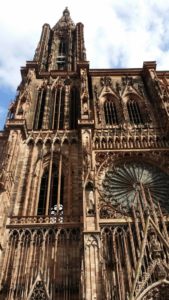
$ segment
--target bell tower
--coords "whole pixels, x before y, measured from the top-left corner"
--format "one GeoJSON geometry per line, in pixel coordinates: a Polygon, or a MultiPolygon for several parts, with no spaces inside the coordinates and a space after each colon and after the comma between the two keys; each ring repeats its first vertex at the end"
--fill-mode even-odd
{"type": "Polygon", "coordinates": [[[89,63],[86,59],[83,29],[83,23],[74,24],[66,7],[62,16],[53,28],[44,23],[39,43],[32,61],[27,61],[25,66],[21,68],[22,80],[18,88],[16,97],[10,106],[4,131],[0,132],[0,255],[0,300],[118,300],[136,300],[161,299],[168,300],[169,290],[169,137],[169,71],[157,71],[155,62],[144,62],[143,68],[121,69],[90,69],[89,63]]]}
{"type": "Polygon", "coordinates": [[[81,61],[85,61],[86,59],[83,34],[83,24],[79,23],[75,25],[72,20],[68,8],[63,11],[63,15],[53,28],[51,29],[48,24],[44,24],[42,31],[41,38],[35,53],[34,60],[40,64],[40,70],[45,71],[63,70],[66,71],[77,71],[77,63],[81,61]]]}
{"type": "Polygon", "coordinates": [[[83,33],[83,25],[79,23],[75,25],[72,20],[68,9],[66,7],[61,18],[51,30],[49,24],[44,24],[40,40],[33,60],[27,62],[25,67],[21,68],[22,80],[18,88],[16,99],[11,103],[4,132],[1,133],[1,165],[2,169],[1,182],[1,249],[1,284],[0,299],[66,299],[79,299],[82,294],[81,275],[83,267],[83,244],[82,235],[83,221],[83,207],[82,174],[81,168],[82,162],[82,151],[79,125],[81,105],[80,94],[81,84],[80,73],[81,65],[89,65],[86,61],[83,33]]]}

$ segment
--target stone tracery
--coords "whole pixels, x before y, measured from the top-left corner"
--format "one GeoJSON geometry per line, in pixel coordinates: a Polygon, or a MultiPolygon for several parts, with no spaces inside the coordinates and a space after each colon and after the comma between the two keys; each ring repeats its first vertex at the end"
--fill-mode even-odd
{"type": "Polygon", "coordinates": [[[149,198],[149,192],[153,198],[153,200],[156,203],[160,202],[168,210],[168,195],[169,177],[156,168],[150,165],[142,163],[135,162],[125,163],[118,166],[118,165],[114,167],[107,172],[103,181],[103,194],[104,199],[111,201],[114,205],[118,204],[127,208],[133,205],[137,205],[138,198],[143,188],[143,190],[149,198]]]}

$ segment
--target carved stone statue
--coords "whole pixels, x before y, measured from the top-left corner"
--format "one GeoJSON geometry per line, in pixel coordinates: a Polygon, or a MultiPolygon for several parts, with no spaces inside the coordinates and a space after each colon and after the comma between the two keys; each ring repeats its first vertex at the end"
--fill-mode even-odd
{"type": "Polygon", "coordinates": [[[89,181],[86,186],[86,198],[87,210],[87,214],[94,214],[95,210],[94,192],[93,190],[94,188],[93,186],[93,182],[89,181]]]}
{"type": "Polygon", "coordinates": [[[157,258],[161,257],[161,251],[162,251],[160,243],[157,238],[156,234],[154,233],[152,233],[150,239],[150,246],[152,253],[152,257],[153,259],[157,259],[157,258]]]}
{"type": "Polygon", "coordinates": [[[14,101],[12,101],[9,107],[8,118],[10,119],[14,118],[14,114],[16,110],[16,102],[14,101]]]}

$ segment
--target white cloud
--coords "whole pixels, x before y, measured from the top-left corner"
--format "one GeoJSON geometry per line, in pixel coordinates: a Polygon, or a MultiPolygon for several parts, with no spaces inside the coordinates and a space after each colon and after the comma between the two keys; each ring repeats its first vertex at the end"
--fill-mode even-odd
{"type": "Polygon", "coordinates": [[[90,62],[90,67],[95,68],[142,67],[143,61],[152,60],[157,60],[157,69],[164,70],[169,69],[169,28],[168,24],[169,6],[169,1],[163,0],[122,0],[106,0],[102,1],[94,0],[87,0],[83,1],[77,0],[64,0],[60,1],[52,0],[31,0],[27,1],[19,0],[6,0],[1,3],[0,18],[0,39],[1,43],[0,52],[0,105],[4,107],[0,111],[0,127],[2,127],[6,114],[9,101],[2,92],[4,88],[9,90],[12,99],[15,95],[15,91],[21,79],[20,74],[20,67],[25,65],[26,61],[32,59],[41,34],[41,28],[44,23],[49,23],[52,28],[61,16],[65,7],[68,6],[72,17],[75,23],[80,22],[84,23],[84,31],[87,54],[87,58],[90,62]]]}
{"type": "Polygon", "coordinates": [[[165,69],[169,68],[169,31],[168,24],[169,2],[164,0],[139,0],[135,1],[131,0],[126,0],[122,1],[116,0],[103,0],[105,1],[91,0],[82,1],[76,0],[61,0],[63,1],[50,0],[46,1],[42,0],[30,1],[17,0],[13,1],[7,0],[1,4],[0,17],[0,38],[1,42],[0,55],[0,86],[5,85],[15,90],[20,80],[20,74],[19,70],[21,66],[25,65],[25,61],[33,58],[34,52],[40,37],[42,25],[49,22],[52,28],[61,16],[65,6],[68,6],[73,20],[76,23],[80,21],[84,24],[84,29],[87,53],[87,57],[90,62],[91,67],[99,68],[128,67],[141,67],[144,60],[157,60],[158,65],[158,69],[165,69]]]}

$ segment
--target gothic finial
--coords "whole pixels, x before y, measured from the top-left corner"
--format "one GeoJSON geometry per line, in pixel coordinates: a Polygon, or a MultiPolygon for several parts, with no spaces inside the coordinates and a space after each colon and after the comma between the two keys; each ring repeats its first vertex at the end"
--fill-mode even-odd
{"type": "Polygon", "coordinates": [[[63,14],[61,18],[56,24],[53,28],[53,30],[59,30],[59,31],[63,29],[68,29],[66,28],[74,29],[75,27],[75,26],[70,16],[70,13],[68,7],[66,7],[63,12],[63,14]]]}
{"type": "Polygon", "coordinates": [[[70,13],[67,6],[63,12],[63,16],[68,17],[66,16],[70,16],[70,13]]]}

